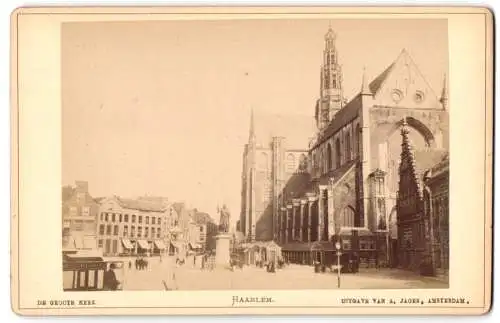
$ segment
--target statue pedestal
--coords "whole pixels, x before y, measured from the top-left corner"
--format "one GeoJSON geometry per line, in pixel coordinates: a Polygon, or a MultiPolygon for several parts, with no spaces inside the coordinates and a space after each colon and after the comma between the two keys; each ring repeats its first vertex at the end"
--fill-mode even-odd
{"type": "Polygon", "coordinates": [[[217,268],[228,268],[230,265],[230,243],[231,235],[224,233],[219,233],[215,238],[216,242],[215,264],[217,268]]]}

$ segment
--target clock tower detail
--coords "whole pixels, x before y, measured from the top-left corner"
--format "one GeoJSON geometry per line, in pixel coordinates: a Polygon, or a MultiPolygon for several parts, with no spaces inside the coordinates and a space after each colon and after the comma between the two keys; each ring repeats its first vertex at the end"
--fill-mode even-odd
{"type": "Polygon", "coordinates": [[[344,100],[342,86],[342,72],[341,67],[338,62],[338,53],[335,45],[336,35],[331,26],[325,36],[325,46],[323,58],[323,63],[321,67],[321,82],[320,97],[317,103],[315,116],[317,125],[320,130],[326,127],[333,118],[336,113],[344,106],[344,100]]]}

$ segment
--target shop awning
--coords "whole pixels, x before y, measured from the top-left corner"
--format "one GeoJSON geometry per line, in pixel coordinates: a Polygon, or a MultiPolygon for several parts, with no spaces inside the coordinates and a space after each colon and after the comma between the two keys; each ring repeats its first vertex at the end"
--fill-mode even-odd
{"type": "Polygon", "coordinates": [[[161,250],[166,249],[166,247],[163,241],[159,240],[155,240],[154,242],[157,248],[161,250]]]}
{"type": "Polygon", "coordinates": [[[134,247],[130,240],[128,239],[124,239],[126,238],[122,239],[123,246],[127,249],[133,249],[134,247]]]}
{"type": "Polygon", "coordinates": [[[189,245],[191,249],[200,249],[202,248],[200,244],[195,243],[191,243],[190,241],[189,245]]]}
{"type": "Polygon", "coordinates": [[[138,245],[139,243],[140,248],[145,249],[150,249],[150,247],[147,241],[145,240],[137,240],[138,245]]]}

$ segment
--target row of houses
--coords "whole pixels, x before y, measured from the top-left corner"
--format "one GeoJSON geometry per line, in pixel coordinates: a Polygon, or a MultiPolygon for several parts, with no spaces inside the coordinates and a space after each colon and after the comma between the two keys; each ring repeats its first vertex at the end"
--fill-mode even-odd
{"type": "Polygon", "coordinates": [[[75,186],[64,186],[62,190],[62,249],[86,249],[101,250],[105,256],[148,254],[180,254],[190,252],[200,252],[215,249],[215,236],[217,232],[217,226],[209,214],[193,209],[188,209],[184,203],[172,202],[163,197],[145,196],[132,199],[115,196],[100,198],[94,198],[90,195],[88,183],[84,181],[76,181],[75,186]]]}

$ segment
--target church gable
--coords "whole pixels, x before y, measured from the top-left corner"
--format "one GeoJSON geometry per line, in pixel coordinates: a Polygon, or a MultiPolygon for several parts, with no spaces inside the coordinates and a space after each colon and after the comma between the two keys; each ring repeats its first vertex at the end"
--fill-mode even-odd
{"type": "Polygon", "coordinates": [[[377,86],[369,86],[374,90],[374,105],[385,106],[401,107],[409,109],[436,109],[443,110],[436,93],[425,79],[418,67],[405,50],[403,50],[395,62],[376,79],[377,86]]]}

